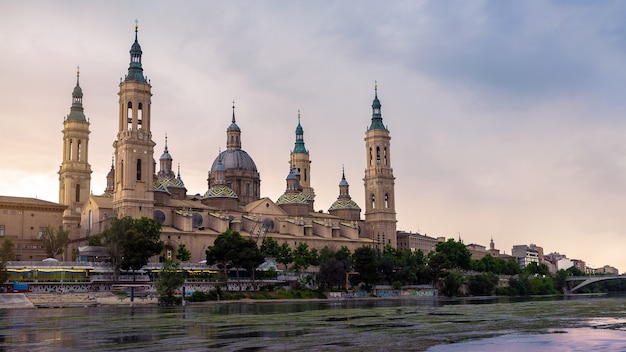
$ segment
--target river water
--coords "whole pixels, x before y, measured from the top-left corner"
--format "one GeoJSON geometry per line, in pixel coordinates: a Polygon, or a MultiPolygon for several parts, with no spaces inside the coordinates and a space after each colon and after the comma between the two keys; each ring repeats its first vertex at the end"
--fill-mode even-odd
{"type": "Polygon", "coordinates": [[[204,351],[211,350],[234,351],[399,351],[526,351],[534,349],[566,351],[626,351],[626,298],[622,296],[608,297],[545,298],[530,300],[513,300],[505,298],[473,299],[383,299],[324,301],[298,301],[267,303],[251,302],[197,304],[183,307],[123,306],[47,309],[0,309],[0,351],[204,351]]]}

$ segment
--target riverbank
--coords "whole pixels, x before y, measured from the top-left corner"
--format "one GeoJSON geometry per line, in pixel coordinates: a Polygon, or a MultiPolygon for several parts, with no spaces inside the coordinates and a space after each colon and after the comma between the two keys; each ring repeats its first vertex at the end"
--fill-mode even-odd
{"type": "MultiPolygon", "coordinates": [[[[83,307],[107,305],[130,305],[130,297],[120,296],[110,292],[91,292],[89,293],[8,293],[0,294],[0,309],[29,308],[55,308],[78,307],[83,307]]],[[[158,299],[154,297],[135,297],[132,305],[147,304],[158,304],[158,299]]]]}

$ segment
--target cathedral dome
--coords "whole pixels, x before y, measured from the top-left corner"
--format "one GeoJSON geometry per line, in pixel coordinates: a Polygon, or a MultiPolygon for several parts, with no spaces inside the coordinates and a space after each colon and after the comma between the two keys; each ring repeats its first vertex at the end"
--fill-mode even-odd
{"type": "Polygon", "coordinates": [[[219,155],[214,161],[211,168],[211,172],[215,172],[218,168],[218,164],[220,164],[220,159],[225,170],[236,170],[257,172],[257,168],[254,162],[250,156],[244,150],[238,149],[230,149],[228,150],[222,151],[219,155]]]}

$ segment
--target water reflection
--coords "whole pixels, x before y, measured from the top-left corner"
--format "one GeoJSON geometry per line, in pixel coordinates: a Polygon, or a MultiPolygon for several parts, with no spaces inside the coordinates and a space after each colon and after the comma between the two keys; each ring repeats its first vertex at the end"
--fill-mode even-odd
{"type": "Polygon", "coordinates": [[[597,344],[607,343],[607,350],[626,349],[619,341],[626,341],[623,298],[589,298],[570,300],[554,297],[540,300],[500,298],[444,299],[387,299],[324,301],[300,301],[263,303],[241,302],[172,307],[138,306],[0,310],[0,351],[47,351],[122,350],[145,351],[161,350],[202,351],[213,348],[224,350],[318,350],[322,349],[425,350],[435,345],[433,352],[461,346],[463,351],[478,349],[485,351],[496,351],[483,346],[499,346],[501,351],[504,343],[514,346],[535,346],[536,342],[545,343],[557,350],[574,337],[584,336],[597,344]]]}

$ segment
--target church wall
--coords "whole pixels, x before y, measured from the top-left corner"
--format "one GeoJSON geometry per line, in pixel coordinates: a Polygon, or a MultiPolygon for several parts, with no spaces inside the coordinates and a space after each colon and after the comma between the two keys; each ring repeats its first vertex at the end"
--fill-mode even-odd
{"type": "Polygon", "coordinates": [[[173,220],[173,224],[172,222],[173,227],[181,231],[190,232],[193,230],[192,223],[192,215],[193,214],[178,210],[172,212],[173,220]]]}
{"type": "Polygon", "coordinates": [[[333,229],[332,223],[326,220],[323,221],[315,220],[312,222],[313,230],[313,234],[324,238],[332,238],[332,227],[333,229]]]}
{"type": "Polygon", "coordinates": [[[206,221],[207,225],[206,227],[219,233],[224,233],[229,227],[230,218],[226,215],[221,215],[210,213],[206,217],[206,221]]]}

